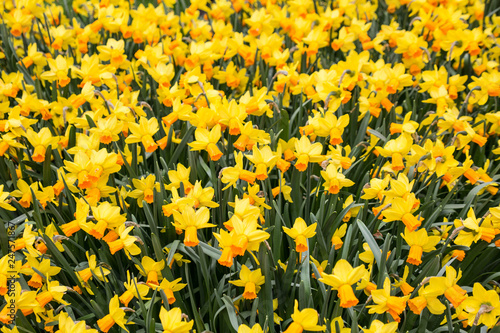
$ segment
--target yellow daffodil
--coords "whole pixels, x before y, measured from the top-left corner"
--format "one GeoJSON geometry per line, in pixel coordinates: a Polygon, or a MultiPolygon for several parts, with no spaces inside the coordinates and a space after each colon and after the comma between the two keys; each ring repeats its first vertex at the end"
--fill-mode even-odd
{"type": "Polygon", "coordinates": [[[383,313],[388,312],[396,322],[400,321],[399,315],[405,310],[407,301],[410,296],[399,297],[391,296],[391,286],[389,278],[386,278],[384,282],[383,289],[379,289],[371,291],[371,295],[375,304],[368,306],[369,310],[368,313],[383,313]]]}
{"type": "Polygon", "coordinates": [[[232,284],[240,287],[244,287],[245,289],[243,293],[243,298],[250,300],[255,299],[261,288],[261,287],[265,282],[265,277],[261,273],[261,269],[259,269],[252,271],[246,266],[242,265],[239,276],[240,280],[228,281],[232,284]]]}
{"type": "Polygon", "coordinates": [[[426,229],[420,229],[417,231],[411,231],[407,228],[405,228],[405,232],[401,235],[410,247],[410,251],[407,260],[408,263],[419,266],[422,262],[421,258],[424,251],[425,252],[429,252],[435,250],[435,246],[440,242],[441,238],[438,236],[428,236],[426,229]]]}
{"type": "Polygon", "coordinates": [[[221,127],[217,123],[210,131],[205,128],[196,128],[195,135],[196,141],[189,143],[189,145],[193,151],[205,150],[208,152],[209,156],[212,161],[218,161],[222,157],[222,153],[216,144],[220,140],[221,136],[221,127]]]}
{"type": "Polygon", "coordinates": [[[180,308],[173,308],[170,310],[166,310],[163,306],[160,311],[160,319],[164,332],[181,333],[189,333],[192,328],[194,323],[193,320],[189,321],[184,321],[182,312],[180,308]]]}
{"type": "Polygon", "coordinates": [[[128,322],[125,318],[125,311],[119,307],[119,298],[117,294],[109,301],[109,314],[102,318],[97,321],[97,324],[101,331],[107,332],[116,324],[120,327],[127,332],[128,331],[125,325],[133,324],[133,322],[128,322]]]}
{"type": "Polygon", "coordinates": [[[295,156],[297,160],[295,164],[296,169],[302,172],[306,170],[309,163],[318,163],[323,161],[324,157],[322,154],[323,147],[321,143],[317,142],[318,143],[311,144],[310,140],[306,136],[302,136],[299,140],[295,142],[295,156]]]}
{"type": "Polygon", "coordinates": [[[171,282],[166,279],[162,280],[159,286],[160,289],[164,291],[167,298],[169,304],[173,304],[176,300],[173,293],[178,291],[184,288],[187,284],[180,283],[181,279],[182,278],[178,278],[178,279],[171,281],[171,282]]]}
{"type": "Polygon", "coordinates": [[[350,263],[343,259],[341,259],[334,266],[332,274],[323,273],[322,277],[319,281],[331,286],[333,290],[338,290],[338,294],[340,299],[340,306],[344,308],[349,308],[356,305],[359,301],[354,294],[352,287],[352,285],[357,283],[363,276],[366,270],[363,264],[354,268],[353,268],[350,263]]]}
{"type": "Polygon", "coordinates": [[[210,218],[209,210],[205,206],[195,211],[192,207],[186,206],[182,213],[175,211],[173,212],[174,218],[175,223],[171,223],[178,229],[185,230],[184,244],[191,247],[199,244],[197,233],[198,229],[214,227],[217,226],[208,222],[210,218]]]}
{"type": "Polygon", "coordinates": [[[284,232],[288,235],[295,240],[296,246],[296,251],[300,253],[308,250],[307,239],[312,237],[316,234],[315,230],[316,230],[317,223],[314,223],[309,226],[307,226],[306,222],[301,218],[297,218],[294,223],[292,228],[283,227],[284,232]]]}
{"type": "Polygon", "coordinates": [[[300,333],[304,331],[324,332],[326,330],[326,326],[324,325],[321,326],[317,324],[318,322],[318,314],[316,310],[308,308],[301,310],[298,309],[298,301],[295,299],[294,312],[291,316],[292,322],[285,331],[285,333],[300,333]]]}

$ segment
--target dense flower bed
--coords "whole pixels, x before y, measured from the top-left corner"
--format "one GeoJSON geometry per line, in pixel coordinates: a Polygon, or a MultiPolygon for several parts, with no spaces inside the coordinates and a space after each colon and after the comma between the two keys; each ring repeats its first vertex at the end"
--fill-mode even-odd
{"type": "Polygon", "coordinates": [[[497,1],[447,0],[324,1],[320,0],[159,0],[155,4],[118,0],[7,0],[0,2],[0,251],[0,332],[240,332],[454,332],[497,329],[500,316],[500,196],[497,189],[500,176],[499,44],[500,20],[497,1]]]}

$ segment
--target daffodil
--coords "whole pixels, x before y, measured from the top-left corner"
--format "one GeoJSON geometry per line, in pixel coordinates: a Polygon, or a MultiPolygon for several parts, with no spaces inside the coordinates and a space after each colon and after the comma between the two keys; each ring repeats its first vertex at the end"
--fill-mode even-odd
{"type": "Polygon", "coordinates": [[[68,76],[68,72],[70,67],[73,63],[73,59],[69,57],[67,59],[63,55],[59,55],[54,59],[47,59],[48,63],[50,67],[50,70],[45,72],[41,74],[41,78],[52,82],[57,81],[58,86],[63,87],[67,86],[71,80],[68,76]]]}
{"type": "Polygon", "coordinates": [[[191,247],[199,244],[197,233],[198,229],[213,227],[217,226],[208,222],[210,218],[209,210],[205,207],[201,207],[201,208],[195,211],[192,207],[186,206],[182,213],[175,211],[173,212],[174,218],[175,223],[171,223],[178,229],[185,230],[184,244],[191,247]]]}
{"type": "Polygon", "coordinates": [[[101,239],[104,235],[106,229],[111,228],[113,229],[118,227],[126,221],[126,217],[120,214],[120,207],[114,206],[108,202],[104,202],[97,206],[92,208],[94,219],[98,222],[94,224],[89,233],[97,239],[101,239]]]}
{"type": "Polygon", "coordinates": [[[208,152],[209,156],[212,161],[218,161],[222,157],[222,153],[216,144],[220,140],[221,136],[221,127],[217,123],[210,131],[205,128],[197,128],[195,132],[195,136],[196,140],[188,144],[193,151],[205,150],[208,152]]]}
{"type": "Polygon", "coordinates": [[[81,333],[96,333],[99,332],[95,329],[88,328],[87,323],[83,320],[75,322],[66,312],[62,312],[58,315],[57,319],[59,327],[58,333],[83,332],[81,333]]]}
{"type": "Polygon", "coordinates": [[[52,149],[57,148],[57,144],[59,140],[58,136],[53,136],[48,128],[44,127],[37,133],[30,128],[26,131],[26,136],[31,145],[35,148],[32,156],[33,160],[40,163],[44,161],[46,153],[46,149],[51,145],[52,149]]]}
{"type": "Polygon", "coordinates": [[[142,241],[136,236],[132,236],[128,234],[133,230],[134,226],[125,227],[125,223],[116,228],[114,232],[120,237],[113,241],[108,242],[111,254],[115,254],[119,250],[123,249],[128,258],[130,258],[130,255],[137,255],[141,253],[141,249],[134,243],[142,241]]]}
{"type": "Polygon", "coordinates": [[[225,230],[221,229],[219,234],[215,233],[213,235],[217,240],[222,250],[221,254],[218,260],[218,263],[223,266],[232,267],[233,263],[233,260],[236,255],[233,251],[233,237],[230,233],[225,230]]]}
{"type": "Polygon", "coordinates": [[[146,152],[150,153],[156,150],[158,146],[153,139],[153,135],[159,130],[157,118],[152,118],[148,119],[144,117],[141,117],[138,124],[134,122],[135,123],[129,123],[129,128],[132,134],[127,137],[125,141],[127,143],[136,143],[141,142],[143,145],[146,152]]]}
{"type": "Polygon", "coordinates": [[[489,328],[495,326],[500,316],[500,301],[498,293],[493,290],[487,290],[479,283],[474,283],[472,295],[463,301],[460,307],[462,309],[467,313],[469,325],[478,325],[483,324],[489,328]]]}
{"type": "Polygon", "coordinates": [[[123,123],[117,119],[116,115],[112,115],[106,118],[99,118],[97,121],[97,126],[90,129],[90,133],[96,133],[99,137],[100,142],[104,144],[108,144],[119,140],[119,135],[122,131],[123,127],[123,123]]]}
{"type": "Polygon", "coordinates": [[[166,279],[162,280],[159,286],[160,289],[164,291],[167,298],[169,304],[173,304],[175,301],[174,292],[176,292],[183,289],[187,284],[179,283],[183,279],[179,278],[178,279],[171,281],[171,282],[166,279]]]}
{"type": "Polygon", "coordinates": [[[7,199],[10,195],[9,192],[4,192],[4,185],[0,185],[0,207],[6,210],[13,211],[17,210],[9,203],[10,201],[11,200],[7,201],[7,199]]]}
{"type": "Polygon", "coordinates": [[[172,107],[172,112],[166,116],[162,118],[163,121],[168,127],[175,123],[178,119],[184,121],[188,120],[192,110],[191,106],[186,104],[182,104],[181,100],[176,98],[173,102],[172,107]]]}
{"type": "Polygon", "coordinates": [[[375,305],[368,306],[370,314],[375,313],[383,313],[388,312],[396,322],[400,321],[399,315],[405,310],[407,301],[410,296],[406,296],[402,297],[391,296],[391,286],[389,278],[386,278],[383,285],[383,289],[372,290],[371,294],[372,298],[375,305]]]}
{"type": "Polygon", "coordinates": [[[322,278],[318,280],[332,287],[333,290],[338,290],[338,294],[340,299],[340,306],[344,308],[349,308],[358,304],[359,301],[354,294],[352,287],[355,284],[365,275],[366,270],[363,264],[354,268],[353,268],[349,262],[341,258],[334,266],[332,274],[323,273],[322,278]]]}
{"type": "Polygon", "coordinates": [[[309,226],[307,226],[306,222],[301,218],[297,218],[294,223],[292,228],[283,227],[284,232],[288,235],[295,240],[296,246],[296,251],[300,253],[308,250],[307,239],[312,237],[316,234],[315,230],[316,230],[317,223],[314,223],[309,226]]]}
{"type": "Polygon", "coordinates": [[[391,202],[391,208],[385,209],[382,213],[385,222],[400,221],[404,223],[406,227],[409,231],[413,231],[417,229],[421,224],[421,220],[412,214],[416,201],[415,195],[412,193],[405,198],[407,199],[399,198],[400,197],[394,198],[391,202]]]}
{"type": "Polygon", "coordinates": [[[291,316],[292,322],[284,332],[285,333],[301,333],[305,330],[306,331],[323,332],[327,329],[325,325],[321,326],[317,324],[318,322],[318,314],[316,310],[308,308],[301,310],[298,309],[298,301],[295,299],[294,312],[291,316]]]}
{"type": "Polygon", "coordinates": [[[418,231],[411,231],[407,228],[405,228],[405,232],[401,235],[410,247],[410,251],[407,260],[408,263],[419,266],[422,262],[421,258],[423,252],[428,252],[432,251],[436,249],[435,247],[441,240],[439,236],[428,236],[427,230],[423,229],[419,229],[418,231]]]}
{"type": "Polygon", "coordinates": [[[181,333],[189,333],[192,328],[194,323],[193,320],[189,321],[184,321],[183,318],[182,312],[180,308],[173,308],[170,310],[166,310],[163,306],[160,311],[160,319],[164,332],[181,333]]]}
{"type": "Polygon", "coordinates": [[[259,148],[253,145],[252,151],[253,155],[245,155],[245,157],[253,163],[255,167],[255,172],[256,178],[260,180],[264,180],[268,178],[268,174],[274,167],[278,158],[278,157],[274,155],[270,147],[266,146],[259,148]]]}
{"type": "Polygon", "coordinates": [[[324,157],[322,154],[323,147],[321,143],[317,142],[318,143],[311,144],[310,140],[306,136],[302,136],[299,140],[295,142],[295,155],[297,159],[295,163],[296,169],[302,172],[306,170],[309,163],[318,163],[323,161],[324,157]]]}
{"type": "Polygon", "coordinates": [[[136,278],[131,279],[130,272],[131,271],[127,271],[127,280],[128,281],[124,282],[125,291],[119,298],[120,302],[126,307],[134,297],[141,297],[142,300],[147,300],[146,295],[150,292],[150,288],[147,284],[143,282],[139,282],[136,278]]]}
{"type": "MultiPolygon", "coordinates": [[[[21,268],[22,264],[21,260],[12,259],[11,255],[7,254],[0,258],[0,296],[5,296],[9,290],[8,277],[18,278],[21,268]]],[[[50,266],[50,261],[49,264],[50,266]]]]}
{"type": "Polygon", "coordinates": [[[354,182],[346,178],[338,169],[335,165],[329,164],[324,171],[321,171],[321,175],[325,181],[322,186],[332,194],[338,194],[341,189],[345,187],[349,187],[354,185],[354,182]]]}
{"type": "Polygon", "coordinates": [[[238,328],[238,329],[237,333],[264,333],[264,332],[259,324],[258,323],[251,327],[250,327],[244,324],[240,325],[238,328]]]}
{"type": "Polygon", "coordinates": [[[246,251],[257,251],[261,243],[270,237],[269,233],[262,230],[258,230],[258,223],[256,219],[258,217],[256,216],[242,220],[234,215],[233,214],[234,219],[232,220],[232,224],[233,228],[231,232],[233,239],[233,241],[231,245],[231,249],[234,255],[244,255],[246,251]]]}
{"type": "Polygon", "coordinates": [[[261,288],[261,287],[265,282],[265,278],[262,274],[260,269],[252,271],[246,266],[242,265],[239,276],[240,280],[228,281],[232,284],[240,287],[244,287],[243,298],[250,300],[255,299],[261,288]]]}
{"type": "Polygon", "coordinates": [[[124,69],[129,67],[129,62],[125,53],[124,46],[124,40],[116,40],[111,38],[107,40],[107,45],[101,45],[97,47],[99,58],[103,61],[109,61],[111,66],[124,69]]]}
{"type": "Polygon", "coordinates": [[[286,185],[286,181],[283,179],[282,178],[280,186],[273,188],[272,191],[273,197],[275,197],[279,194],[282,193],[285,199],[286,200],[291,203],[293,203],[291,196],[292,189],[291,186],[286,185]]]}
{"type": "Polygon", "coordinates": [[[152,174],[145,177],[147,178],[142,177],[141,179],[132,179],[135,189],[128,195],[131,197],[137,199],[137,203],[139,207],[143,207],[143,200],[152,205],[154,198],[154,191],[159,192],[160,190],[160,184],[156,180],[156,176],[152,174]]]}
{"type": "Polygon", "coordinates": [[[384,157],[391,157],[392,161],[391,169],[395,171],[402,171],[405,167],[404,162],[404,158],[410,150],[413,142],[412,138],[408,134],[402,133],[398,138],[390,140],[382,147],[376,147],[377,151],[384,157]]]}
{"type": "Polygon", "coordinates": [[[119,307],[119,298],[117,294],[109,301],[109,314],[102,318],[97,321],[97,324],[101,331],[107,332],[116,324],[120,327],[127,332],[128,331],[125,325],[133,324],[133,322],[129,322],[125,317],[125,311],[119,307]]]}
{"type": "Polygon", "coordinates": [[[397,322],[393,322],[384,324],[384,323],[378,320],[374,320],[371,324],[369,328],[363,330],[364,333],[396,333],[398,328],[398,324],[397,322]]]}
{"type": "Polygon", "coordinates": [[[43,287],[40,290],[36,297],[37,302],[43,307],[53,300],[64,305],[68,305],[70,304],[62,299],[67,290],[67,286],[61,286],[58,281],[50,281],[49,276],[46,276],[47,280],[43,287]]]}
{"type": "Polygon", "coordinates": [[[252,184],[255,182],[256,177],[256,173],[244,169],[243,160],[243,155],[240,151],[235,154],[235,166],[227,167],[222,170],[222,176],[221,180],[224,184],[228,184],[222,189],[225,190],[231,186],[236,186],[236,182],[239,180],[242,180],[252,184]]]}
{"type": "Polygon", "coordinates": [[[53,276],[58,274],[61,270],[61,268],[56,266],[52,266],[49,259],[43,259],[39,262],[35,257],[30,256],[27,258],[28,262],[21,267],[20,272],[26,275],[31,275],[31,279],[28,281],[28,285],[32,287],[37,289],[43,287],[43,277],[48,276],[53,276]],[[38,272],[42,273],[41,276],[38,272]]]}
{"type": "Polygon", "coordinates": [[[9,315],[13,309],[16,313],[19,309],[25,317],[34,312],[34,309],[40,308],[40,304],[37,300],[37,291],[27,291],[21,292],[21,287],[20,283],[16,281],[11,288],[13,289],[13,291],[5,294],[4,299],[7,304],[14,304],[13,307],[4,306],[0,313],[0,320],[3,324],[8,325],[14,323],[13,318],[9,315]]]}
{"type": "Polygon", "coordinates": [[[75,220],[65,224],[61,225],[61,229],[68,238],[83,228],[86,232],[90,233],[90,228],[88,228],[87,219],[90,210],[90,206],[83,199],[79,199],[76,203],[75,220]]]}
{"type": "Polygon", "coordinates": [[[470,247],[474,243],[478,242],[483,236],[483,231],[488,231],[483,228],[485,227],[480,227],[474,212],[472,208],[470,208],[467,214],[467,218],[464,220],[455,220],[454,224],[456,228],[464,227],[459,232],[457,237],[454,239],[454,243],[458,245],[466,246],[470,247]]]}
{"type": "Polygon", "coordinates": [[[83,282],[86,282],[95,275],[100,281],[106,281],[105,277],[112,272],[102,264],[97,265],[96,255],[94,254],[90,255],[88,251],[86,253],[88,267],[76,272],[83,282]]]}
{"type": "Polygon", "coordinates": [[[419,316],[423,310],[423,309],[427,308],[431,314],[439,315],[442,314],[446,308],[437,298],[442,295],[442,290],[434,285],[430,283],[428,286],[422,287],[418,290],[418,296],[408,300],[408,305],[411,311],[419,316]]]}
{"type": "MultiPolygon", "coordinates": [[[[223,128],[229,127],[229,135],[239,135],[241,132],[240,128],[243,128],[244,122],[248,115],[244,107],[240,105],[234,100],[233,100],[228,103],[224,101],[220,107],[220,118],[219,123],[225,127],[223,128]]],[[[241,80],[235,76],[229,73],[227,74],[222,71],[214,77],[219,80],[219,82],[223,83],[227,82],[227,85],[236,89],[239,85],[241,80]],[[224,80],[226,76],[230,80],[228,81],[224,80]]],[[[234,68],[234,64],[230,63],[226,70],[234,68]]],[[[243,71],[242,71],[244,76],[244,69],[243,71]]]]}
{"type": "Polygon", "coordinates": [[[135,265],[138,269],[141,275],[145,276],[147,279],[147,283],[150,287],[154,288],[154,286],[159,286],[158,279],[162,279],[162,275],[161,271],[165,268],[165,261],[161,260],[157,262],[150,257],[144,256],[141,260],[141,265],[135,265]]]}
{"type": "Polygon", "coordinates": [[[406,296],[412,293],[414,289],[407,281],[409,276],[409,267],[405,266],[402,279],[400,277],[398,282],[397,280],[394,284],[395,287],[399,287],[405,296],[406,296]]]}
{"type": "Polygon", "coordinates": [[[336,229],[331,239],[332,245],[333,247],[334,245],[335,250],[337,250],[341,248],[343,244],[342,238],[345,236],[347,228],[347,223],[343,223],[340,227],[336,229]]]}

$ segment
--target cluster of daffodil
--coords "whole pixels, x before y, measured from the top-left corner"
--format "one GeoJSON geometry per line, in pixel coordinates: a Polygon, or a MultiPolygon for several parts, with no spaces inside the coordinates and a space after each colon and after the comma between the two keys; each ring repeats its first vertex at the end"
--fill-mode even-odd
{"type": "Polygon", "coordinates": [[[485,331],[500,326],[500,162],[500,18],[495,1],[455,0],[180,0],[136,1],[112,0],[6,0],[0,2],[0,308],[1,332],[222,332],[254,333],[275,332],[405,332],[418,327],[418,331],[485,331]]]}

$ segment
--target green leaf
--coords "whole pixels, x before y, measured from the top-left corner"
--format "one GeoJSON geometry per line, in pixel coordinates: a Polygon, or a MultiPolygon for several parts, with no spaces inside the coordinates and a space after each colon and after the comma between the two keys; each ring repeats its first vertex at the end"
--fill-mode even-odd
{"type": "Polygon", "coordinates": [[[222,301],[224,302],[228,315],[230,323],[235,333],[236,332],[237,332],[240,324],[236,315],[237,312],[232,300],[229,296],[225,295],[222,297],[222,301]]]}
{"type": "Polygon", "coordinates": [[[361,220],[357,219],[357,224],[364,238],[368,244],[375,258],[379,271],[381,271],[381,255],[380,248],[374,238],[372,234],[366,226],[361,220]]]}

